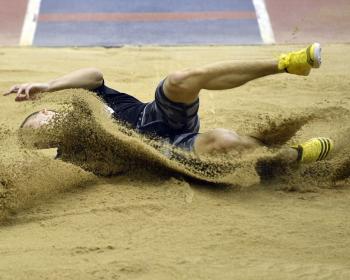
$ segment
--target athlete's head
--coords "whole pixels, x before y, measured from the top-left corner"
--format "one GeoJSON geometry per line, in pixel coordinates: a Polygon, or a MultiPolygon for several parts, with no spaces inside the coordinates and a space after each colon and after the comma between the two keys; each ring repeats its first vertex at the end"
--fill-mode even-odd
{"type": "Polygon", "coordinates": [[[51,110],[44,109],[33,113],[26,117],[26,118],[22,123],[20,127],[23,128],[31,128],[36,129],[41,127],[44,125],[48,124],[53,118],[56,114],[56,112],[51,110]]]}

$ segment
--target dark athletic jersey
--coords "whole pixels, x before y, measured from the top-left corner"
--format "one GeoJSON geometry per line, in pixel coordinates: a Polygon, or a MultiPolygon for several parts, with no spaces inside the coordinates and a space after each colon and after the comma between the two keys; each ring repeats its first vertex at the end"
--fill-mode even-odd
{"type": "Polygon", "coordinates": [[[148,103],[143,103],[134,97],[129,95],[125,93],[120,92],[106,86],[104,83],[100,86],[92,91],[98,94],[97,95],[103,99],[108,107],[109,107],[114,111],[113,116],[117,119],[129,124],[132,128],[136,128],[139,116],[141,112],[148,103]]]}

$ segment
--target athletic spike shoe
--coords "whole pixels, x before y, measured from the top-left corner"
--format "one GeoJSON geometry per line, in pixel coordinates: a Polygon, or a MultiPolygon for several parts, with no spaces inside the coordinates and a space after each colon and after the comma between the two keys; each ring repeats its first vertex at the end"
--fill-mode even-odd
{"type": "Polygon", "coordinates": [[[283,70],[289,73],[293,74],[306,76],[310,74],[311,68],[319,68],[321,65],[321,45],[318,43],[313,43],[313,44],[304,49],[296,52],[292,52],[285,54],[281,54],[278,61],[278,69],[283,70]]]}
{"type": "Polygon", "coordinates": [[[309,163],[319,161],[325,159],[333,149],[334,147],[334,143],[331,139],[323,137],[319,137],[317,138],[313,138],[309,140],[302,144],[297,145],[291,147],[298,151],[298,161],[302,163],[309,163]]]}

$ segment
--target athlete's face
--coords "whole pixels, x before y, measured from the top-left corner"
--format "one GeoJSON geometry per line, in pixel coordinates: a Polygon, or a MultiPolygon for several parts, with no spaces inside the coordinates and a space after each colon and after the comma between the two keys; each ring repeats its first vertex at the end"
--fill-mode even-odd
{"type": "Polygon", "coordinates": [[[44,109],[40,111],[39,112],[28,119],[23,126],[23,128],[31,128],[36,129],[41,127],[44,125],[48,124],[53,118],[56,114],[54,111],[46,110],[48,109],[44,109]]]}

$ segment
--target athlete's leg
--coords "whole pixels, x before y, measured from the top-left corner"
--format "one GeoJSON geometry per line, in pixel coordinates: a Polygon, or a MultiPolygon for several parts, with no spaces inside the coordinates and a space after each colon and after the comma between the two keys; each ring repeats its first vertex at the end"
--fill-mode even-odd
{"type": "MultiPolygon", "coordinates": [[[[197,100],[200,89],[216,90],[231,89],[239,86],[249,81],[262,77],[279,73],[286,72],[299,75],[307,75],[310,71],[310,69],[319,67],[321,62],[320,52],[321,50],[319,44],[313,44],[307,48],[300,51],[281,55],[278,60],[273,60],[253,62],[238,62],[232,61],[220,62],[199,67],[175,72],[168,76],[163,85],[163,89],[166,96],[170,101],[188,104],[192,104],[197,100]]],[[[222,129],[217,129],[210,132],[199,135],[195,140],[194,145],[194,149],[197,154],[202,154],[219,152],[224,152],[232,150],[243,150],[253,148],[259,146],[259,141],[253,137],[245,136],[240,136],[235,133],[222,129]]],[[[300,157],[300,152],[296,149],[291,148],[286,150],[285,154],[294,161],[300,157]]],[[[317,156],[322,156],[318,152],[322,149],[316,148],[317,156]]],[[[316,157],[312,156],[313,160],[316,157]]]]}
{"type": "MultiPolygon", "coordinates": [[[[235,132],[224,129],[215,129],[206,133],[200,134],[196,137],[194,144],[194,152],[198,155],[209,154],[226,153],[232,151],[236,151],[251,150],[263,145],[260,141],[252,137],[239,135],[235,132]]],[[[334,148],[334,143],[331,139],[322,137],[313,138],[301,144],[281,149],[278,156],[283,159],[292,162],[298,161],[303,163],[307,163],[325,159],[334,148]]]]}
{"type": "Polygon", "coordinates": [[[318,68],[321,63],[321,48],[319,44],[315,43],[300,51],[281,55],[277,60],[244,62],[228,61],[211,64],[196,68],[187,69],[170,74],[165,81],[163,87],[165,94],[171,101],[189,104],[196,100],[201,89],[216,90],[230,89],[241,85],[247,82],[258,78],[283,72],[286,72],[299,75],[308,75],[312,68],[318,68]]]}
{"type": "MultiPolygon", "coordinates": [[[[194,152],[198,155],[227,153],[231,151],[238,151],[240,152],[248,150],[252,150],[263,145],[260,141],[253,137],[244,135],[238,135],[236,132],[225,129],[218,128],[205,133],[199,134],[196,138],[194,144],[194,152]]],[[[298,157],[298,150],[293,148],[285,148],[280,151],[279,156],[284,159],[291,162],[297,161],[298,157]]]]}
{"type": "Polygon", "coordinates": [[[279,73],[284,71],[278,69],[278,60],[272,60],[270,61],[248,62],[238,62],[232,61],[220,62],[203,66],[201,67],[183,70],[172,73],[166,78],[163,89],[167,97],[174,102],[179,102],[188,104],[192,103],[196,100],[201,89],[216,90],[221,90],[234,88],[240,86],[249,81],[265,76],[279,73]]]}

